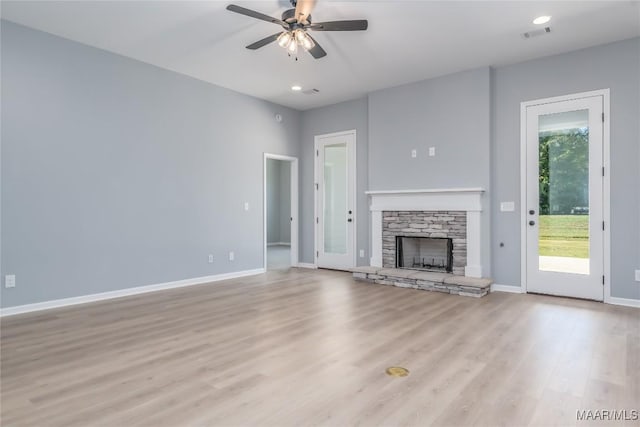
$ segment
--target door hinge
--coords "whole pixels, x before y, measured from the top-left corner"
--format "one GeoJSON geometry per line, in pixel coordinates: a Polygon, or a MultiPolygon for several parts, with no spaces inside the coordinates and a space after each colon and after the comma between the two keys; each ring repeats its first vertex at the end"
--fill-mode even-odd
{"type": "Polygon", "coordinates": [[[602,229],[604,232],[605,228],[605,223],[603,220],[602,225],[602,229]]]}
{"type": "Polygon", "coordinates": [[[604,286],[605,282],[605,277],[603,274],[602,279],[602,283],[604,286]]]}
{"type": "Polygon", "coordinates": [[[604,124],[605,120],[605,114],[603,111],[602,116],[602,121],[604,124]]]}
{"type": "Polygon", "coordinates": [[[320,218],[316,217],[316,224],[319,224],[319,219],[320,218]]]}
{"type": "Polygon", "coordinates": [[[317,183],[315,183],[315,187],[317,191],[319,188],[319,184],[317,183]]]}
{"type": "Polygon", "coordinates": [[[602,175],[604,178],[605,174],[605,168],[603,165],[602,170],[602,175]]]}
{"type": "Polygon", "coordinates": [[[319,154],[319,150],[316,150],[316,155],[318,158],[319,154]]]}
{"type": "Polygon", "coordinates": [[[318,259],[319,255],[319,251],[316,251],[316,256],[318,259]]]}

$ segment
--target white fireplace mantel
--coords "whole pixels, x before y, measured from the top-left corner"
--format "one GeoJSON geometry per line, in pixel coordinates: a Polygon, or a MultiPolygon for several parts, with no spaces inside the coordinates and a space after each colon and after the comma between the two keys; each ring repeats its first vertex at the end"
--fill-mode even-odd
{"type": "Polygon", "coordinates": [[[370,266],[382,267],[382,211],[467,211],[467,264],[465,268],[465,276],[472,277],[482,277],[482,270],[480,253],[481,243],[481,225],[482,197],[485,189],[479,188],[451,188],[443,189],[366,191],[370,198],[372,251],[370,266]]]}

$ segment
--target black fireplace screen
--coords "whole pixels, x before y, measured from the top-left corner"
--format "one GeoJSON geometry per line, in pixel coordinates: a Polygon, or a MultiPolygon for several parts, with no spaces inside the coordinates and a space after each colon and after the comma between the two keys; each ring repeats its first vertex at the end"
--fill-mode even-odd
{"type": "Polygon", "coordinates": [[[448,238],[438,238],[416,237],[396,236],[396,267],[431,271],[448,272],[452,272],[453,259],[453,246],[452,239],[448,238]]]}

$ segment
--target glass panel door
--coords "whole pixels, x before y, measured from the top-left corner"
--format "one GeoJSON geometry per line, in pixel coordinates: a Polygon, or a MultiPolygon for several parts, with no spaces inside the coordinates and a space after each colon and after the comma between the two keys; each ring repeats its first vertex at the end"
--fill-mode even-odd
{"type": "Polygon", "coordinates": [[[346,254],[347,250],[347,220],[348,216],[347,199],[347,148],[346,143],[341,143],[337,144],[324,146],[324,178],[323,186],[324,190],[323,194],[324,200],[324,252],[331,254],[346,254]]]}
{"type": "Polygon", "coordinates": [[[340,133],[320,136],[316,137],[316,214],[316,262],[319,267],[338,269],[349,269],[355,266],[355,213],[354,208],[355,202],[355,132],[349,131],[340,133]]]}
{"type": "Polygon", "coordinates": [[[599,300],[603,300],[604,243],[603,222],[603,184],[602,177],[603,155],[603,97],[599,95],[575,99],[530,105],[526,107],[526,168],[526,220],[523,225],[526,229],[526,284],[528,292],[533,292],[599,300]]]}
{"type": "Polygon", "coordinates": [[[589,275],[589,110],[579,110],[541,115],[538,120],[539,160],[539,249],[539,270],[589,275]]]}

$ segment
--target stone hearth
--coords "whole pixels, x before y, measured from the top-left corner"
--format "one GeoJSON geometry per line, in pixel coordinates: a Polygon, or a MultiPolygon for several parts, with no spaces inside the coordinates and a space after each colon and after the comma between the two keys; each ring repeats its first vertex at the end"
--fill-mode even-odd
{"type": "Polygon", "coordinates": [[[351,270],[355,279],[362,280],[377,284],[439,292],[457,295],[477,297],[483,297],[489,293],[492,280],[484,278],[473,278],[446,273],[429,272],[404,269],[389,269],[373,267],[358,267],[351,270]]]}

